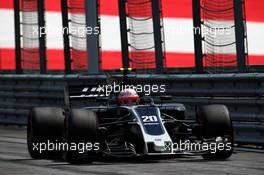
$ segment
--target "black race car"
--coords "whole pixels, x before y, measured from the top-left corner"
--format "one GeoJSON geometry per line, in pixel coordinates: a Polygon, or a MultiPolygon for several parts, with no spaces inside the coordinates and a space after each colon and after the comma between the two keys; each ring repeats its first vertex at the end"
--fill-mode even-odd
{"type": "MultiPolygon", "coordinates": [[[[185,108],[184,104],[164,103],[164,101],[168,101],[173,97],[167,96],[160,96],[162,103],[156,105],[151,97],[144,97],[135,98],[136,95],[126,90],[122,97],[128,97],[121,100],[132,100],[130,104],[120,102],[120,98],[120,94],[111,94],[107,97],[100,95],[94,95],[94,90],[89,91],[89,87],[78,87],[78,92],[72,86],[65,88],[65,107],[60,108],[54,107],[47,107],[33,108],[28,118],[27,137],[28,149],[30,156],[37,159],[55,159],[62,158],[67,161],[72,163],[89,162],[110,157],[126,158],[143,156],[156,157],[164,157],[179,155],[192,155],[197,154],[208,160],[225,159],[229,158],[233,152],[233,128],[227,107],[223,105],[210,105],[197,107],[195,120],[186,120],[185,108]],[[71,106],[72,101],[78,99],[87,100],[93,97],[101,105],[95,106],[88,106],[80,108],[75,108],[71,106]]],[[[127,77],[126,76],[122,83],[127,83],[127,77]]]]}

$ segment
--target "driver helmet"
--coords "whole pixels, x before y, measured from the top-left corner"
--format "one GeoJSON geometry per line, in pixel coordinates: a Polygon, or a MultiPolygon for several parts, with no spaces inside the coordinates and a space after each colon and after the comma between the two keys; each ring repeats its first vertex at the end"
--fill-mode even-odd
{"type": "Polygon", "coordinates": [[[125,89],[121,91],[118,96],[118,101],[119,105],[129,105],[127,106],[135,105],[139,103],[139,96],[135,90],[133,89],[125,89]]]}

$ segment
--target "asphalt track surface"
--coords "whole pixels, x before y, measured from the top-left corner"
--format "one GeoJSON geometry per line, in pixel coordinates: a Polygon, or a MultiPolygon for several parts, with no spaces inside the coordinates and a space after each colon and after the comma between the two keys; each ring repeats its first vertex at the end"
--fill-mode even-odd
{"type": "Polygon", "coordinates": [[[216,175],[220,174],[231,175],[239,175],[243,174],[248,175],[264,175],[264,153],[257,153],[241,151],[237,151],[228,161],[204,161],[200,156],[182,157],[166,160],[145,160],[121,161],[116,161],[94,162],[93,164],[71,165],[63,161],[43,160],[34,160],[28,155],[26,143],[26,128],[0,126],[0,175],[27,175],[32,174],[47,175],[51,174],[58,175],[84,174],[107,175],[121,175],[126,174],[137,175],[144,174],[142,175],[161,174],[182,174],[186,175],[193,174],[199,174],[203,175],[212,174],[216,175]]]}

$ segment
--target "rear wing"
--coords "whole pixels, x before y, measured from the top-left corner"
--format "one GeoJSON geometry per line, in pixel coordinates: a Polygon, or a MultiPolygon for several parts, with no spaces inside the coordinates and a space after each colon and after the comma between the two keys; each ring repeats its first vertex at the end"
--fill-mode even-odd
{"type": "Polygon", "coordinates": [[[79,106],[77,107],[94,106],[98,105],[98,103],[97,99],[102,98],[100,99],[107,98],[108,98],[108,96],[105,92],[105,89],[97,85],[74,85],[66,84],[64,88],[64,100],[66,107],[79,106]]]}

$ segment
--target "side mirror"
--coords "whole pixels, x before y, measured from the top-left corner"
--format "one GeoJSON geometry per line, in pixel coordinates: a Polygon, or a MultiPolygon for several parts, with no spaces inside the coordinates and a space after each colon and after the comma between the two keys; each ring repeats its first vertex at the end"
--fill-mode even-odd
{"type": "Polygon", "coordinates": [[[109,102],[108,101],[108,97],[98,97],[97,99],[96,97],[96,102],[103,103],[109,102]]]}
{"type": "Polygon", "coordinates": [[[141,97],[140,100],[140,104],[149,104],[154,105],[154,101],[153,98],[149,97],[141,97]]]}
{"type": "Polygon", "coordinates": [[[160,100],[163,101],[168,100],[172,100],[172,96],[168,96],[170,95],[166,96],[160,96],[160,100]]]}

